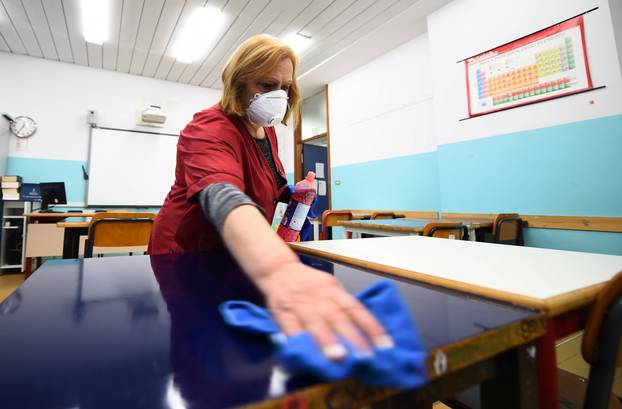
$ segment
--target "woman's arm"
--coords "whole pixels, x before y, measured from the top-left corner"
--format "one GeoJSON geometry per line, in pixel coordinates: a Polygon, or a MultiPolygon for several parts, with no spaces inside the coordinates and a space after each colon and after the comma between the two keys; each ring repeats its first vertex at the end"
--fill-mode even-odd
{"type": "Polygon", "coordinates": [[[331,275],[309,267],[300,262],[297,256],[274,232],[256,207],[249,205],[241,205],[230,211],[224,220],[221,232],[224,242],[240,265],[265,295],[268,307],[286,335],[291,335],[305,330],[310,332],[322,347],[326,356],[336,360],[344,356],[346,350],[337,340],[336,335],[343,337],[362,351],[371,351],[367,338],[378,347],[392,347],[392,341],[379,323],[358,300],[345,291],[335,278],[331,275]]]}

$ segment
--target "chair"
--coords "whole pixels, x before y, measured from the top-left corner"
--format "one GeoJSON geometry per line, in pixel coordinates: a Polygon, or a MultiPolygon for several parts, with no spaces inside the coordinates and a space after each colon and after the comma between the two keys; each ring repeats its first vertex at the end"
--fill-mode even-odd
{"type": "MultiPolygon", "coordinates": [[[[337,225],[337,221],[348,220],[352,220],[352,212],[349,210],[325,210],[322,215],[322,230],[320,234],[320,240],[332,239],[332,227],[337,225]]],[[[347,232],[347,237],[351,239],[351,234],[347,232]]]]}
{"type": "Polygon", "coordinates": [[[611,392],[616,366],[622,366],[622,351],[621,347],[622,325],[622,271],[610,280],[598,294],[589,314],[583,337],[581,350],[584,360],[590,364],[589,380],[586,388],[584,379],[563,370],[559,370],[560,384],[560,396],[565,407],[581,407],[580,401],[582,393],[586,390],[582,408],[591,409],[622,408],[621,398],[616,398],[611,392]]]}
{"type": "Polygon", "coordinates": [[[424,236],[442,238],[451,238],[461,240],[465,237],[466,227],[460,223],[444,222],[432,222],[428,223],[424,226],[423,234],[424,236]]]}
{"type": "Polygon", "coordinates": [[[118,213],[108,212],[93,215],[88,230],[88,237],[85,243],[84,257],[89,258],[93,256],[93,247],[119,247],[142,246],[148,245],[155,214],[151,213],[118,213]]]}
{"type": "Polygon", "coordinates": [[[501,213],[496,216],[494,221],[492,234],[494,243],[502,244],[523,245],[522,226],[522,220],[517,213],[505,214],[501,213]]]}

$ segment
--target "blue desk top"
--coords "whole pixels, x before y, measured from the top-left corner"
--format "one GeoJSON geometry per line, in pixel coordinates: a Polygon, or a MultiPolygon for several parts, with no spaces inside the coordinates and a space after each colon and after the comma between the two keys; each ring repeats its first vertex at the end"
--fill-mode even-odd
{"type": "MultiPolygon", "coordinates": [[[[225,407],[262,401],[314,384],[317,380],[279,376],[271,345],[264,337],[237,332],[225,326],[216,309],[223,300],[244,299],[261,304],[261,296],[227,254],[214,254],[113,257],[75,260],[49,260],[0,305],[0,402],[6,408],[167,408],[180,398],[191,408],[225,407]]],[[[535,316],[533,312],[474,298],[427,286],[396,280],[403,298],[409,306],[427,349],[432,349],[535,316]]],[[[381,277],[359,269],[302,255],[303,262],[335,275],[350,292],[357,293],[381,277]]]]}

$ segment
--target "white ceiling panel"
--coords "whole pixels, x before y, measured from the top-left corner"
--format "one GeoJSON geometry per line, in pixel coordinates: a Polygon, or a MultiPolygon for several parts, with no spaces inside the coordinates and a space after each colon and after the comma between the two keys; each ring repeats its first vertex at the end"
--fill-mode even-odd
{"type": "Polygon", "coordinates": [[[119,39],[119,50],[117,58],[117,71],[125,72],[129,72],[134,49],[140,26],[141,18],[145,4],[145,0],[125,0],[123,3],[123,9],[121,19],[121,25],[119,39]]]}
{"type": "Polygon", "coordinates": [[[153,41],[154,35],[162,15],[164,8],[165,0],[149,0],[148,4],[144,7],[136,40],[131,61],[130,72],[134,74],[138,74],[142,73],[147,57],[153,41]]]}
{"type": "Polygon", "coordinates": [[[76,63],[82,65],[88,65],[88,62],[86,48],[86,43],[82,31],[82,23],[81,18],[80,5],[78,0],[62,0],[61,3],[64,11],[67,30],[69,34],[70,44],[75,64],[76,63]]]}
{"type": "Polygon", "coordinates": [[[102,45],[90,43],[86,42],[87,54],[87,58],[89,66],[96,68],[103,68],[103,49],[102,45]]]}
{"type": "Polygon", "coordinates": [[[314,18],[308,22],[298,30],[304,33],[306,32],[313,33],[314,38],[321,30],[321,29],[332,21],[343,15],[344,12],[357,3],[355,0],[344,0],[340,1],[334,1],[314,18]]]}
{"type": "MultiPolygon", "coordinates": [[[[249,24],[248,20],[249,16],[255,16],[252,10],[261,10],[267,4],[267,0],[238,0],[227,3],[223,11],[226,17],[226,21],[218,39],[214,43],[211,49],[200,61],[190,64],[189,70],[191,75],[187,76],[193,85],[199,85],[201,80],[192,81],[196,78],[203,78],[208,73],[213,61],[219,60],[224,53],[228,50],[233,42],[236,41],[239,35],[249,24]]],[[[172,79],[177,77],[168,77],[172,79]]]]}
{"type": "Polygon", "coordinates": [[[2,0],[4,7],[12,22],[14,27],[23,43],[26,49],[28,55],[38,57],[43,57],[42,51],[37,39],[34,34],[32,27],[21,0],[2,0]]]}
{"type": "Polygon", "coordinates": [[[21,2],[24,8],[30,24],[44,57],[47,59],[52,59],[57,60],[59,59],[55,44],[51,33],[51,29],[41,1],[32,1],[21,2]]]}
{"type": "Polygon", "coordinates": [[[287,8],[278,17],[273,19],[273,20],[267,28],[266,33],[277,36],[304,10],[313,2],[310,0],[299,0],[301,1],[288,2],[287,8]]]}
{"type": "Polygon", "coordinates": [[[118,48],[120,33],[123,4],[124,0],[110,0],[110,26],[108,36],[108,40],[104,42],[102,51],[103,55],[102,65],[104,69],[111,70],[116,70],[118,53],[119,47],[118,48]]]}
{"type": "Polygon", "coordinates": [[[155,77],[159,79],[166,79],[173,66],[175,63],[175,59],[170,55],[171,50],[180,34],[182,28],[186,24],[190,17],[197,7],[201,7],[205,4],[205,0],[187,0],[179,17],[170,38],[167,41],[167,45],[164,53],[161,57],[157,67],[155,77]]]}
{"type": "Polygon", "coordinates": [[[267,33],[280,37],[293,33],[301,33],[312,38],[311,46],[300,56],[301,62],[298,73],[311,88],[317,88],[318,81],[328,82],[335,78],[333,73],[356,69],[362,61],[366,61],[383,50],[388,51],[398,43],[419,32],[427,14],[450,0],[101,0],[92,1],[108,1],[110,5],[110,33],[103,45],[87,44],[84,39],[79,0],[0,0],[0,52],[14,53],[90,66],[206,87],[219,88],[221,71],[231,53],[246,39],[255,34],[267,33]],[[198,7],[217,6],[225,15],[225,24],[210,48],[202,58],[190,64],[178,63],[171,54],[174,45],[190,16],[198,7]],[[401,24],[417,21],[417,30],[403,29],[399,32],[390,29],[390,22],[403,15],[409,16],[401,24]],[[374,32],[373,51],[367,50],[364,39],[374,32]],[[331,71],[326,67],[338,67],[331,71]]]}
{"type": "Polygon", "coordinates": [[[66,23],[63,9],[62,2],[55,0],[43,0],[41,3],[43,6],[44,13],[47,21],[54,45],[56,51],[59,59],[64,62],[74,63],[74,61],[66,23]]]}
{"type": "MultiPolygon", "coordinates": [[[[288,0],[271,0],[265,4],[262,10],[257,16],[238,38],[236,42],[228,45],[230,49],[224,53],[228,57],[235,48],[240,43],[253,35],[263,33],[267,27],[271,24],[275,17],[281,14],[288,4],[288,0]]],[[[214,68],[218,71],[218,76],[220,75],[221,69],[227,59],[222,57],[219,62],[214,63],[217,55],[213,53],[195,65],[192,70],[187,70],[182,77],[180,77],[179,82],[188,83],[195,75],[200,67],[206,67],[200,72],[205,73],[205,68],[215,64],[214,68]]],[[[215,47],[212,49],[215,51],[215,47]]]]}
{"type": "Polygon", "coordinates": [[[6,52],[10,52],[8,45],[1,34],[0,35],[0,51],[6,52]]]}
{"type": "MultiPolygon", "coordinates": [[[[401,0],[377,0],[357,13],[353,13],[350,19],[335,29],[326,34],[324,38],[317,42],[312,49],[304,53],[301,63],[301,72],[307,71],[346,47],[359,38],[355,38],[348,42],[344,42],[344,38],[352,38],[352,33],[358,33],[361,35],[371,31],[377,27],[377,21],[386,21],[381,19],[385,11],[399,4],[401,0]]],[[[411,0],[404,0],[406,1],[412,4],[411,0]]]]}
{"type": "Polygon", "coordinates": [[[10,17],[6,11],[4,5],[0,1],[0,35],[2,39],[8,48],[10,52],[21,54],[26,54],[26,50],[23,43],[16,30],[10,17]]]}
{"type": "Polygon", "coordinates": [[[208,61],[211,67],[201,84],[208,87],[212,86],[211,84],[217,83],[216,87],[220,88],[220,78],[222,70],[229,57],[242,42],[254,35],[264,33],[266,29],[272,22],[274,15],[282,11],[283,2],[278,2],[272,1],[264,6],[262,10],[255,19],[249,21],[244,30],[240,33],[235,41],[229,45],[227,50],[222,49],[216,61],[216,55],[208,61]]]}
{"type": "Polygon", "coordinates": [[[163,56],[170,44],[170,40],[181,15],[183,9],[186,2],[183,0],[166,0],[159,23],[153,37],[151,46],[143,68],[142,76],[153,77],[163,56]]]}

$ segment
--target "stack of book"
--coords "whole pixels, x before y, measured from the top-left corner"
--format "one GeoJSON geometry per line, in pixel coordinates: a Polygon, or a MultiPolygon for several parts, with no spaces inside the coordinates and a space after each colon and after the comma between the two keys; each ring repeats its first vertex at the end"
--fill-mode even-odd
{"type": "Polygon", "coordinates": [[[22,182],[22,176],[11,175],[13,176],[1,176],[2,200],[20,200],[20,189],[22,182]]]}

